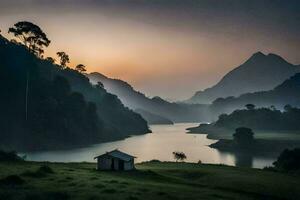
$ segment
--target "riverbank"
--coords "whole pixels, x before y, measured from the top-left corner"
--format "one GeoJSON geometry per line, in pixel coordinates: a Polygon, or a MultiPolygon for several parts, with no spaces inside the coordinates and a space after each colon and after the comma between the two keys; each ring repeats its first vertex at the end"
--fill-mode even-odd
{"type": "Polygon", "coordinates": [[[300,199],[300,175],[293,175],[267,171],[256,169],[231,167],[222,165],[211,165],[187,163],[157,162],[149,162],[136,165],[137,170],[129,172],[103,172],[95,171],[95,163],[52,163],[30,162],[12,162],[8,163],[0,163],[0,199],[34,199],[38,200],[47,199],[53,199],[57,200],[64,199],[126,199],[130,200],[167,199],[275,199],[300,199]],[[41,172],[40,166],[45,164],[50,167],[50,171],[41,172]],[[9,180],[7,177],[13,175],[15,178],[9,180]]]}
{"type": "Polygon", "coordinates": [[[250,153],[254,155],[267,155],[271,153],[272,154],[277,154],[281,153],[284,149],[288,148],[291,149],[295,148],[300,147],[300,142],[298,141],[286,140],[275,140],[259,139],[255,139],[252,144],[245,146],[240,146],[236,144],[233,140],[227,139],[221,139],[214,143],[209,145],[209,147],[219,150],[223,152],[242,153],[250,153]]]}
{"type": "MultiPolygon", "coordinates": [[[[231,129],[220,127],[211,126],[211,125],[202,124],[202,125],[194,127],[190,127],[186,129],[188,134],[206,134],[208,139],[218,140],[223,139],[232,139],[232,136],[235,131],[235,129],[231,129]]],[[[276,131],[270,130],[257,130],[253,129],[255,136],[253,136],[257,139],[275,140],[298,141],[299,141],[300,144],[300,131],[296,131],[280,130],[276,131]]]]}

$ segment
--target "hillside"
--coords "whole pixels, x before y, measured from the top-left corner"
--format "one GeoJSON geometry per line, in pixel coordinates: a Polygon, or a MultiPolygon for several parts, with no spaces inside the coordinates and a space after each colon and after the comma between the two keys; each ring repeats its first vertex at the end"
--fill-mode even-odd
{"type": "Polygon", "coordinates": [[[234,199],[238,200],[263,199],[278,199],[295,200],[300,198],[300,179],[298,174],[293,175],[256,169],[229,167],[229,166],[186,163],[155,162],[136,164],[137,170],[129,172],[103,172],[95,171],[95,163],[46,163],[54,171],[50,173],[40,168],[44,163],[33,162],[3,163],[0,163],[0,185],[0,199],[21,199],[52,200],[72,199],[76,200],[83,199],[109,199],[144,200],[185,199],[209,199],[213,200],[218,199],[234,199]]]}
{"type": "Polygon", "coordinates": [[[288,105],[300,107],[300,73],[297,73],[274,88],[274,89],[267,91],[251,93],[244,94],[238,97],[220,98],[214,101],[210,108],[211,113],[215,116],[218,116],[219,114],[232,112],[234,110],[243,108],[247,104],[253,104],[259,107],[267,107],[274,106],[279,109],[283,109],[285,105],[290,104],[288,105]]]}
{"type": "Polygon", "coordinates": [[[142,134],[149,131],[146,121],[138,114],[123,106],[120,100],[114,95],[110,94],[102,88],[97,88],[91,85],[86,77],[80,73],[69,68],[64,68],[49,61],[41,59],[32,54],[22,45],[11,42],[0,36],[0,89],[2,93],[0,105],[1,106],[0,119],[0,140],[0,147],[7,149],[23,149],[27,150],[68,148],[72,146],[78,146],[92,144],[98,142],[124,138],[134,134],[142,134]]]}
{"type": "Polygon", "coordinates": [[[204,120],[206,117],[206,113],[207,105],[193,105],[174,103],[169,102],[159,97],[149,98],[144,94],[135,90],[130,84],[121,80],[109,78],[99,73],[94,72],[87,75],[87,76],[93,84],[97,84],[97,82],[101,82],[104,86],[107,91],[118,96],[123,104],[134,110],[141,109],[151,113],[168,119],[174,122],[198,122],[204,120]]]}
{"type": "Polygon", "coordinates": [[[199,91],[192,97],[185,102],[192,103],[211,103],[217,98],[233,96],[235,97],[245,93],[249,93],[254,92],[270,90],[281,83],[288,78],[300,71],[299,66],[294,65],[288,62],[281,57],[274,54],[270,54],[266,55],[260,52],[257,52],[250,57],[246,62],[239,66],[235,68],[224,76],[216,85],[203,91],[199,91]]]}
{"type": "Polygon", "coordinates": [[[136,112],[140,114],[141,114],[141,115],[148,123],[149,124],[173,124],[173,122],[172,121],[168,119],[152,113],[141,109],[135,109],[137,110],[133,110],[136,112]]]}
{"type": "Polygon", "coordinates": [[[187,129],[193,132],[202,132],[206,133],[213,132],[225,132],[223,130],[230,130],[231,134],[237,128],[242,127],[246,127],[250,128],[255,131],[265,131],[276,132],[293,131],[299,132],[300,130],[299,119],[300,121],[300,109],[288,105],[284,107],[284,111],[277,110],[276,108],[238,109],[229,114],[223,114],[219,116],[218,120],[212,123],[208,124],[200,124],[199,127],[187,129]]]}

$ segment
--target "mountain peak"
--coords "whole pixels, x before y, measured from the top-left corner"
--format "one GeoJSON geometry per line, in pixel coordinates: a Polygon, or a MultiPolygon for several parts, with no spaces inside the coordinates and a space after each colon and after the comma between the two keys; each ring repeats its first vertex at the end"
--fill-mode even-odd
{"type": "Polygon", "coordinates": [[[254,53],[248,60],[257,60],[262,59],[266,57],[266,55],[259,51],[259,52],[254,53]]]}
{"type": "Polygon", "coordinates": [[[288,78],[295,74],[300,72],[299,68],[285,60],[281,56],[271,53],[267,55],[261,52],[257,52],[252,55],[246,62],[227,73],[216,85],[201,92],[197,92],[193,97],[188,100],[188,102],[199,103],[210,103],[214,100],[220,97],[238,96],[244,93],[249,93],[259,91],[271,90],[278,85],[288,78]]]}

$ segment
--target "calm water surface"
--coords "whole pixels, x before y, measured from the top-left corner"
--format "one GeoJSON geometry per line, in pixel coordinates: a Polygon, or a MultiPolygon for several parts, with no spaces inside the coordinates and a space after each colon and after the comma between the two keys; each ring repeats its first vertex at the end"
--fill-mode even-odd
{"type": "Polygon", "coordinates": [[[147,160],[157,159],[163,161],[174,161],[172,154],[173,151],[183,151],[187,157],[187,162],[197,162],[200,160],[204,163],[224,164],[229,165],[254,167],[257,168],[262,168],[265,166],[270,166],[275,159],[275,157],[268,158],[264,157],[257,157],[242,155],[237,155],[229,153],[224,153],[207,146],[217,141],[215,140],[206,139],[206,135],[202,134],[186,134],[186,128],[199,125],[194,123],[179,123],[181,124],[169,125],[154,125],[150,126],[153,133],[137,136],[133,136],[123,140],[93,145],[88,147],[69,150],[33,152],[25,153],[27,156],[27,160],[38,161],[67,162],[79,162],[83,161],[94,162],[93,158],[96,156],[112,150],[117,149],[124,151],[137,157],[136,162],[149,161],[147,160]]]}

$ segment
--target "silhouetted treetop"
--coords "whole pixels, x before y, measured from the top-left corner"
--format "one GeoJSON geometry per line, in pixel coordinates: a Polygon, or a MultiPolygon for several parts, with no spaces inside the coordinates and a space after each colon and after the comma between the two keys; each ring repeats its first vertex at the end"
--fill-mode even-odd
{"type": "Polygon", "coordinates": [[[96,88],[104,88],[104,86],[102,82],[98,81],[96,85],[96,88]]]}
{"type": "Polygon", "coordinates": [[[78,64],[75,68],[75,70],[76,70],[81,73],[85,72],[86,71],[85,67],[86,69],[86,66],[82,64],[78,64]]]}
{"type": "Polygon", "coordinates": [[[240,127],[236,129],[234,134],[233,135],[234,141],[239,145],[243,145],[252,143],[254,139],[254,135],[253,131],[249,128],[244,127],[240,127]]]}
{"type": "Polygon", "coordinates": [[[58,55],[60,59],[60,63],[63,68],[65,68],[67,63],[70,63],[69,55],[68,55],[64,52],[57,52],[57,56],[58,55]]]}
{"type": "Polygon", "coordinates": [[[51,57],[46,57],[48,58],[44,59],[52,64],[56,63],[55,62],[55,59],[51,57]]]}
{"type": "Polygon", "coordinates": [[[24,21],[22,21],[15,24],[14,27],[9,28],[9,29],[8,33],[12,33],[16,37],[33,53],[41,57],[44,52],[43,47],[48,47],[51,41],[47,38],[46,34],[42,31],[40,27],[30,22],[24,21]]]}

